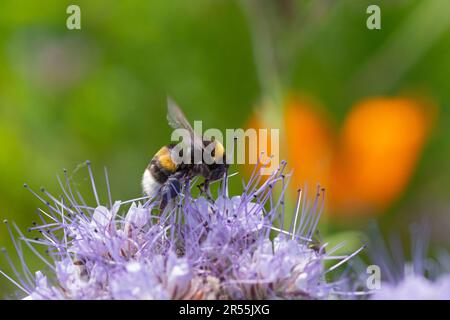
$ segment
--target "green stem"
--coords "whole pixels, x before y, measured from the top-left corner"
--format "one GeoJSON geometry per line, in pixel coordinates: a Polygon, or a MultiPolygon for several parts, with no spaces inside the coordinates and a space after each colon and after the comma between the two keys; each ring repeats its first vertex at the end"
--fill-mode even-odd
{"type": "Polygon", "coordinates": [[[262,0],[243,0],[242,3],[247,14],[251,30],[253,45],[253,52],[259,79],[262,91],[263,109],[262,111],[263,121],[268,125],[275,128],[281,128],[282,120],[283,88],[278,63],[274,35],[270,27],[269,18],[266,8],[267,1],[262,0]]]}

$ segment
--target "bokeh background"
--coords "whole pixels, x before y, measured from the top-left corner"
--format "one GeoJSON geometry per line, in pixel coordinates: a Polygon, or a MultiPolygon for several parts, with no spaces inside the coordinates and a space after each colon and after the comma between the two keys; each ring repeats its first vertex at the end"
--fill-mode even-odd
{"type": "MultiPolygon", "coordinates": [[[[171,131],[165,119],[166,99],[169,94],[180,104],[191,121],[202,119],[207,126],[221,129],[249,127],[280,128],[282,156],[293,170],[293,196],[298,186],[322,184],[327,190],[325,217],[320,228],[324,239],[332,242],[344,239],[358,247],[370,221],[376,220],[387,234],[391,229],[406,235],[411,222],[426,219],[431,226],[431,248],[449,247],[450,207],[450,0],[339,0],[271,0],[121,1],[2,0],[0,4],[0,218],[16,222],[24,230],[36,217],[37,199],[23,188],[24,181],[37,190],[42,186],[56,194],[60,191],[56,177],[66,167],[72,180],[81,190],[89,185],[83,162],[91,159],[98,180],[102,180],[104,167],[108,168],[114,198],[124,200],[141,196],[140,179],[144,168],[159,147],[168,143],[171,131]],[[381,30],[368,30],[366,7],[375,3],[381,7],[381,30]],[[68,30],[66,8],[71,3],[81,7],[81,30],[68,30]]],[[[0,225],[0,246],[14,253],[6,228],[0,225]]],[[[0,281],[0,296],[10,296],[15,289],[3,277],[0,281]]],[[[239,192],[240,178],[232,178],[232,190],[239,192]]],[[[231,171],[248,175],[246,167],[234,166],[231,171]]],[[[0,268],[8,271],[6,260],[1,257],[0,268]]]]}

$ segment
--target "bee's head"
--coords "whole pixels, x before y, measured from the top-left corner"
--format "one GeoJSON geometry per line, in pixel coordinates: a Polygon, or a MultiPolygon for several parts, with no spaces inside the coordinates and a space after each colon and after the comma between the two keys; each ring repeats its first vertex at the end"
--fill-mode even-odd
{"type": "Polygon", "coordinates": [[[209,150],[211,150],[211,154],[213,162],[207,165],[209,170],[208,179],[212,181],[220,179],[224,176],[228,169],[229,165],[226,161],[226,156],[225,149],[222,144],[217,140],[209,141],[209,150]]]}
{"type": "Polygon", "coordinates": [[[225,150],[222,144],[217,140],[215,140],[214,143],[215,143],[214,154],[214,158],[218,160],[221,159],[222,162],[218,161],[215,161],[221,163],[225,163],[225,150]]]}

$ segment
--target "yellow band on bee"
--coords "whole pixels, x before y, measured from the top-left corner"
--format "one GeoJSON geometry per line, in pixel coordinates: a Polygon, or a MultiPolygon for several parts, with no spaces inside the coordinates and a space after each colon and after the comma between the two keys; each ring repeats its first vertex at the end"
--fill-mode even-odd
{"type": "Polygon", "coordinates": [[[171,172],[175,172],[177,168],[177,165],[172,161],[170,151],[168,147],[164,146],[156,153],[156,156],[161,167],[166,170],[171,172]]]}

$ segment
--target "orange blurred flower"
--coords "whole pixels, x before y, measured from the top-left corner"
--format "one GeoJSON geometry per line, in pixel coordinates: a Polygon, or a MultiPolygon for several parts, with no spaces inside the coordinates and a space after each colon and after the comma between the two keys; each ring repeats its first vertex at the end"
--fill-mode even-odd
{"type": "MultiPolygon", "coordinates": [[[[433,114],[431,105],[411,98],[368,98],[356,104],[351,110],[338,133],[332,130],[328,120],[318,104],[304,98],[292,97],[286,103],[284,113],[284,122],[285,128],[284,137],[286,145],[285,152],[281,157],[287,159],[290,166],[294,171],[292,185],[303,186],[306,182],[310,187],[318,183],[328,190],[329,213],[341,216],[369,215],[381,212],[403,193],[414,171],[432,124],[433,114]]],[[[254,128],[262,126],[257,119],[252,119],[248,125],[254,128]]]]}
{"type": "Polygon", "coordinates": [[[357,211],[370,213],[372,210],[383,209],[399,197],[405,189],[414,171],[431,124],[431,112],[424,103],[408,98],[372,98],[360,102],[353,107],[342,128],[335,154],[332,171],[332,178],[330,187],[332,191],[330,202],[342,213],[357,211]]]}
{"type": "MultiPolygon", "coordinates": [[[[251,173],[255,170],[259,170],[263,167],[263,163],[266,163],[271,160],[268,158],[272,155],[271,144],[271,136],[269,133],[267,136],[267,145],[266,143],[267,150],[263,150],[260,146],[260,138],[258,135],[256,138],[257,143],[256,148],[256,153],[258,156],[259,163],[255,169],[255,165],[248,163],[248,158],[246,158],[245,171],[251,173]]],[[[262,129],[271,129],[264,122],[261,118],[263,118],[258,114],[250,119],[247,123],[245,127],[247,128],[262,129]]],[[[245,149],[246,155],[249,155],[251,151],[248,143],[245,143],[245,149]]],[[[264,180],[269,176],[262,176],[262,180],[264,180]]]]}
{"type": "Polygon", "coordinates": [[[310,187],[314,187],[318,182],[322,186],[328,186],[329,184],[331,163],[333,155],[333,137],[331,129],[319,104],[309,99],[290,98],[285,107],[285,115],[284,120],[286,142],[287,146],[285,155],[289,165],[294,170],[292,186],[303,186],[306,182],[310,187]]]}

